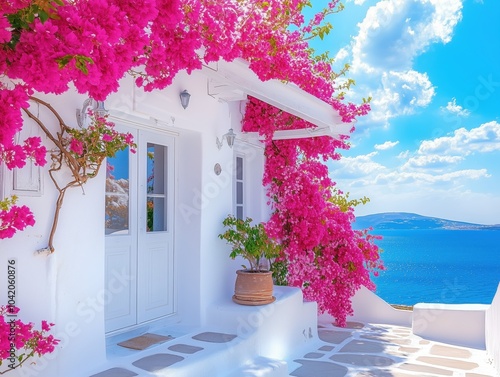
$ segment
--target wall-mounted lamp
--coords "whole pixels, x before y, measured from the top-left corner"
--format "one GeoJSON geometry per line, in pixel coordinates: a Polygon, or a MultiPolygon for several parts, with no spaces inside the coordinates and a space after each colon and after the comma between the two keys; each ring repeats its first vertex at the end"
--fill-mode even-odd
{"type": "Polygon", "coordinates": [[[107,114],[108,110],[104,106],[104,101],[97,101],[91,98],[88,98],[83,102],[82,109],[76,109],[76,114],[77,122],[80,127],[84,127],[88,125],[89,118],[88,111],[90,110],[96,115],[101,117],[107,114]]]}
{"type": "Polygon", "coordinates": [[[223,142],[225,138],[227,143],[227,144],[231,149],[233,146],[236,138],[236,134],[234,133],[232,128],[230,128],[228,132],[222,136],[221,140],[219,140],[218,136],[216,139],[216,144],[219,150],[222,148],[223,142]]]}
{"type": "Polygon", "coordinates": [[[190,99],[191,96],[187,90],[183,90],[180,94],[180,99],[182,107],[185,109],[188,107],[190,99]]]}

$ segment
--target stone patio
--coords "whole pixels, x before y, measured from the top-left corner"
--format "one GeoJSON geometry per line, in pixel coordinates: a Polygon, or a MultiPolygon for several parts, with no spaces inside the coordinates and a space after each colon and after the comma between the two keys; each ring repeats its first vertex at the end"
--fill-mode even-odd
{"type": "Polygon", "coordinates": [[[96,377],[171,376],[186,376],[199,377],[209,375],[215,377],[273,376],[318,377],[376,377],[448,376],[457,377],[493,377],[497,375],[488,358],[485,351],[446,344],[424,339],[413,334],[409,327],[348,322],[347,328],[339,328],[330,323],[320,323],[318,327],[318,339],[314,339],[308,344],[308,348],[290,360],[273,360],[262,357],[242,363],[238,370],[228,371],[219,370],[215,375],[211,370],[207,375],[189,371],[191,366],[199,362],[207,362],[219,363],[226,357],[236,357],[237,347],[246,340],[238,339],[238,335],[214,331],[203,331],[180,337],[151,347],[146,351],[131,351],[128,357],[115,359],[116,365],[91,376],[96,377]]]}
{"type": "Polygon", "coordinates": [[[364,324],[357,322],[349,322],[346,328],[339,328],[327,323],[320,323],[318,333],[320,340],[318,348],[293,361],[299,365],[296,369],[290,368],[290,376],[305,377],[347,376],[366,377],[370,376],[393,377],[427,376],[488,377],[497,376],[488,359],[485,351],[455,346],[427,340],[417,336],[413,335],[410,328],[397,326],[364,324]]]}

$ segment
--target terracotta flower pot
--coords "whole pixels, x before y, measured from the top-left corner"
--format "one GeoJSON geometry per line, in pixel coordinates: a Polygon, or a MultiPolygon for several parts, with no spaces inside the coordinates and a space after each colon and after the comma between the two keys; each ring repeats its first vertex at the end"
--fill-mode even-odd
{"type": "Polygon", "coordinates": [[[243,305],[255,306],[268,304],[274,302],[275,298],[273,295],[273,286],[272,271],[267,271],[261,272],[245,270],[238,270],[235,285],[235,293],[232,298],[234,302],[243,305]]]}

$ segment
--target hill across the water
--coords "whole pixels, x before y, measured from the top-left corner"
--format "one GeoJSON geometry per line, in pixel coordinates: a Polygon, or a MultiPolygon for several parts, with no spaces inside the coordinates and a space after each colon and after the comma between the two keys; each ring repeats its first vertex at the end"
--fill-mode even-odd
{"type": "Polygon", "coordinates": [[[500,230],[500,224],[496,225],[486,225],[455,221],[439,218],[422,216],[414,213],[396,212],[388,212],[356,217],[356,221],[353,225],[355,229],[365,229],[371,227],[378,230],[420,229],[437,229],[460,230],[500,230]]]}

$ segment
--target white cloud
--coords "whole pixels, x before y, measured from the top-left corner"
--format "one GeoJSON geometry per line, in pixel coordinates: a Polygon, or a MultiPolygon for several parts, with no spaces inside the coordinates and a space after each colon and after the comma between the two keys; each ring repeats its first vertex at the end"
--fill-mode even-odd
{"type": "Polygon", "coordinates": [[[433,155],[424,155],[422,156],[416,156],[409,159],[402,167],[403,170],[414,169],[440,169],[445,168],[458,163],[464,160],[464,157],[460,156],[433,155]]]}
{"type": "Polygon", "coordinates": [[[415,183],[422,184],[430,184],[432,185],[438,183],[449,182],[461,179],[470,179],[475,180],[481,178],[485,178],[490,177],[486,169],[469,169],[465,170],[460,170],[447,173],[437,174],[433,174],[422,172],[393,171],[389,173],[384,173],[377,175],[373,183],[378,185],[411,184],[415,183]]]}
{"type": "Polygon", "coordinates": [[[361,197],[365,195],[369,196],[371,200],[367,205],[355,207],[356,216],[380,212],[410,212],[428,216],[446,218],[452,220],[489,224],[500,224],[500,216],[497,209],[500,208],[500,197],[496,195],[470,192],[462,187],[454,188],[445,187],[441,188],[430,187],[423,191],[419,186],[415,190],[408,184],[404,189],[384,186],[371,187],[368,193],[366,187],[343,189],[350,192],[351,197],[361,197]]]}
{"type": "Polygon", "coordinates": [[[445,43],[449,42],[454,28],[461,18],[462,0],[383,0],[368,9],[365,19],[359,25],[359,33],[355,38],[353,48],[353,66],[360,68],[366,68],[370,71],[379,69],[406,70],[411,68],[413,59],[422,52],[432,43],[440,42],[445,43]]]}
{"type": "MultiPolygon", "coordinates": [[[[398,116],[412,114],[431,103],[436,90],[425,72],[417,72],[413,67],[414,58],[426,51],[432,43],[447,43],[451,40],[454,28],[462,17],[462,0],[381,0],[369,8],[363,21],[358,24],[359,30],[358,34],[354,39],[350,47],[352,63],[351,73],[359,85],[356,90],[363,97],[372,96],[372,111],[363,124],[381,123],[387,125],[390,119],[398,116]]],[[[343,58],[346,51],[342,51],[343,58]]]]}
{"type": "Polygon", "coordinates": [[[410,151],[408,150],[405,151],[400,153],[397,157],[398,159],[402,159],[404,160],[408,159],[408,158],[410,155],[410,151]]]}
{"type": "Polygon", "coordinates": [[[392,148],[399,144],[399,141],[391,142],[393,141],[387,141],[382,144],[376,144],[374,147],[375,149],[380,150],[387,150],[392,148]]]}
{"type": "Polygon", "coordinates": [[[347,0],[347,2],[354,2],[355,5],[360,5],[360,6],[364,4],[366,0],[347,0]]]}
{"type": "Polygon", "coordinates": [[[466,117],[470,115],[470,111],[456,104],[456,98],[452,98],[452,101],[448,102],[446,107],[441,107],[442,111],[447,111],[457,116],[459,116],[466,117]]]}
{"type": "MultiPolygon", "coordinates": [[[[355,197],[369,196],[372,200],[368,205],[356,207],[369,212],[406,211],[461,220],[500,222],[499,206],[500,196],[489,188],[500,185],[499,169],[494,165],[486,165],[484,161],[496,151],[495,157],[500,155],[500,121],[496,120],[471,129],[461,128],[450,134],[424,141],[400,153],[393,149],[393,153],[381,152],[395,147],[389,135],[385,141],[374,146],[373,152],[356,157],[344,157],[332,171],[333,178],[338,182],[339,188],[355,197]],[[456,217],[463,214],[463,218],[456,217]]],[[[338,52],[339,61],[351,60],[350,76],[357,81],[356,87],[347,93],[349,100],[358,102],[361,97],[372,96],[370,115],[361,119],[357,125],[359,138],[367,139],[363,133],[381,124],[388,125],[391,119],[415,113],[428,106],[436,97],[436,87],[427,73],[415,65],[416,59],[437,44],[445,44],[451,42],[456,26],[461,20],[464,0],[380,0],[369,2],[359,0],[368,10],[365,17],[358,25],[359,29],[351,44],[338,52]]],[[[471,115],[466,105],[450,96],[447,101],[439,104],[447,116],[464,118],[471,115]]],[[[347,0],[356,5],[358,0],[347,0]]]]}
{"type": "Polygon", "coordinates": [[[430,103],[435,93],[435,91],[427,75],[411,70],[410,71],[400,72],[396,71],[384,72],[381,76],[380,87],[375,91],[371,105],[372,110],[370,115],[372,121],[381,122],[386,124],[389,119],[403,115],[409,115],[414,113],[418,107],[425,107],[430,103]]]}
{"type": "Polygon", "coordinates": [[[380,156],[378,151],[388,150],[398,145],[399,141],[387,141],[381,144],[376,144],[374,152],[353,157],[345,157],[336,162],[331,170],[335,179],[351,179],[350,184],[356,186],[415,184],[429,186],[435,184],[448,184],[450,188],[462,184],[466,180],[476,180],[490,177],[488,170],[482,166],[476,169],[469,167],[465,169],[460,165],[473,153],[484,153],[500,151],[500,123],[493,121],[469,130],[462,128],[457,130],[451,135],[423,141],[415,152],[406,150],[397,156],[389,157],[385,154],[380,156]]]}
{"type": "Polygon", "coordinates": [[[338,177],[347,178],[357,178],[366,176],[374,172],[384,170],[385,168],[384,166],[372,160],[379,152],[373,152],[365,155],[361,155],[354,157],[344,157],[340,160],[335,162],[335,166],[333,168],[329,169],[336,180],[338,177]]]}
{"type": "Polygon", "coordinates": [[[463,0],[449,0],[445,1],[441,0],[429,0],[436,8],[435,16],[432,18],[432,22],[428,29],[429,34],[438,38],[444,43],[450,42],[453,31],[456,25],[461,21],[462,17],[461,11],[463,6],[463,0]]]}
{"type": "Polygon", "coordinates": [[[399,141],[388,141],[374,146],[375,151],[354,157],[345,157],[336,163],[332,170],[335,179],[352,179],[351,184],[357,186],[386,185],[398,185],[412,183],[428,186],[434,184],[450,184],[450,187],[460,184],[465,180],[475,180],[491,177],[486,168],[472,169],[460,169],[460,165],[472,152],[481,153],[500,151],[500,123],[493,121],[470,130],[462,128],[455,131],[453,135],[423,141],[415,152],[405,151],[392,158],[385,156],[383,160],[378,151],[388,150],[398,145],[399,141]],[[395,161],[399,161],[397,166],[393,166],[395,161]],[[375,161],[375,157],[384,163],[375,161]]]}
{"type": "Polygon", "coordinates": [[[348,57],[350,53],[348,49],[349,48],[344,47],[344,48],[339,49],[334,59],[336,63],[343,62],[348,57]]]}
{"type": "Polygon", "coordinates": [[[493,121],[482,125],[469,131],[464,128],[461,128],[454,131],[453,135],[437,138],[433,140],[427,140],[422,142],[419,148],[418,153],[422,155],[430,154],[453,155],[461,155],[466,156],[474,152],[483,153],[491,152],[500,150],[500,123],[493,121]]]}
{"type": "Polygon", "coordinates": [[[415,152],[407,150],[391,158],[386,155],[380,157],[378,151],[388,150],[398,145],[399,141],[388,141],[374,146],[375,150],[370,153],[354,157],[345,157],[336,163],[332,173],[335,180],[349,180],[349,187],[382,187],[406,189],[411,186],[411,190],[429,189],[437,185],[449,189],[462,187],[466,181],[490,178],[491,175],[486,168],[464,168],[460,166],[472,152],[485,152],[500,151],[500,124],[494,121],[482,125],[469,131],[462,128],[458,130],[452,135],[429,140],[423,141],[415,152]],[[394,161],[399,161],[395,167],[394,161]]]}

